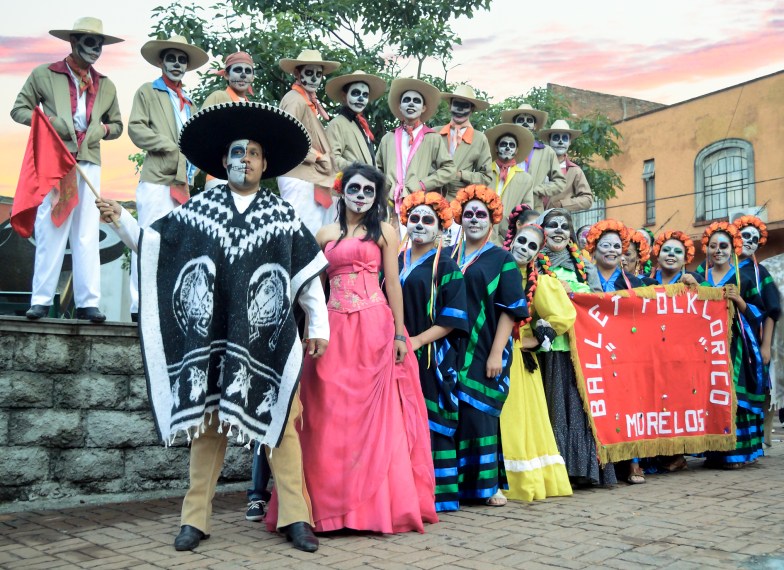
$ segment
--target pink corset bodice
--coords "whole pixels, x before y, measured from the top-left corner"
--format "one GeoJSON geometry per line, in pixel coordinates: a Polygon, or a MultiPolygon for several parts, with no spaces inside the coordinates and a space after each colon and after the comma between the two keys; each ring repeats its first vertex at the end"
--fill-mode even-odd
{"type": "Polygon", "coordinates": [[[381,263],[381,251],[377,244],[371,241],[362,241],[358,238],[345,238],[339,242],[329,242],[325,248],[324,252],[330,264],[327,270],[330,288],[328,304],[328,310],[346,313],[355,312],[372,306],[387,303],[379,284],[379,270],[381,263]]]}

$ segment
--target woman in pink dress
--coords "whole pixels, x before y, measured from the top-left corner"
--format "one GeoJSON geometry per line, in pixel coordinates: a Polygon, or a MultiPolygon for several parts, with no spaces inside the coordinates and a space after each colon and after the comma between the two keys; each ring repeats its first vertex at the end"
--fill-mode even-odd
{"type": "MultiPolygon", "coordinates": [[[[300,435],[307,488],[311,499],[316,532],[332,531],[345,528],[384,533],[424,531],[424,522],[438,522],[434,501],[435,484],[426,408],[418,377],[417,362],[404,327],[402,293],[398,275],[398,233],[392,226],[381,220],[387,200],[383,175],[374,167],[354,163],[340,175],[333,188],[339,193],[338,222],[323,227],[315,237],[328,259],[330,343],[326,353],[319,360],[306,357],[300,386],[303,412],[300,435]],[[379,270],[384,271],[386,297],[379,286],[379,270]]],[[[275,513],[271,510],[266,523],[274,528],[275,513]]]]}

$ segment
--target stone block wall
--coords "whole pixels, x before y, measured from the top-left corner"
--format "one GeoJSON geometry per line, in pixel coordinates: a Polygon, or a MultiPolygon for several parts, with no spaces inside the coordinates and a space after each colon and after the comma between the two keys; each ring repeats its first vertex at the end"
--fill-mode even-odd
{"type": "MultiPolygon", "coordinates": [[[[74,321],[47,319],[34,323],[18,317],[0,317],[0,502],[34,500],[188,488],[188,450],[184,439],[167,449],[158,441],[149,405],[136,325],[113,323],[98,325],[78,324],[74,321]]],[[[231,445],[228,450],[221,483],[247,481],[250,477],[251,453],[239,446],[231,445]]]]}

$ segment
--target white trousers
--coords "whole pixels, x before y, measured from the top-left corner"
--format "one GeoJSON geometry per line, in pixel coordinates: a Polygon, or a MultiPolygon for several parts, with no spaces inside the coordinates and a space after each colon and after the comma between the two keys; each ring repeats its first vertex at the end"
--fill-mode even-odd
{"type": "MultiPolygon", "coordinates": [[[[168,185],[155,184],[147,182],[139,182],[136,191],[136,203],[139,228],[146,228],[179,206],[177,202],[170,196],[170,189],[168,185]]],[[[131,268],[130,291],[131,300],[130,313],[138,313],[138,303],[139,299],[138,288],[137,254],[131,253],[131,268]]]]}
{"type": "MultiPolygon", "coordinates": [[[[58,191],[50,191],[38,208],[35,223],[35,234],[36,246],[31,304],[48,306],[52,304],[61,269],[66,246],[69,241],[71,249],[74,300],[77,308],[99,307],[100,298],[99,212],[95,204],[95,197],[81,176],[77,172],[77,188],[79,202],[60,227],[56,227],[51,219],[52,201],[58,191]]],[[[79,161],[79,165],[92,183],[96,190],[100,192],[100,166],[89,162],[79,161]]]]}
{"type": "Polygon", "coordinates": [[[331,207],[324,208],[314,200],[314,184],[299,179],[288,177],[278,177],[277,180],[281,197],[291,204],[304,224],[314,236],[322,226],[332,223],[337,219],[336,198],[333,197],[331,207]]]}

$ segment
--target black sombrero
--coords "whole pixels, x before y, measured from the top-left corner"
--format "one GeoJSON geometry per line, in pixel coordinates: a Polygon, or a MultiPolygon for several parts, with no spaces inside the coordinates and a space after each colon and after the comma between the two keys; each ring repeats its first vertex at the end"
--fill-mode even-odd
{"type": "Polygon", "coordinates": [[[225,179],[227,173],[221,161],[229,144],[235,140],[248,139],[261,144],[268,166],[261,179],[268,179],[285,174],[301,163],[310,149],[311,140],[304,126],[293,116],[272,105],[252,102],[233,102],[210,106],[195,114],[184,126],[180,135],[180,150],[196,167],[216,178],[225,179]]]}

